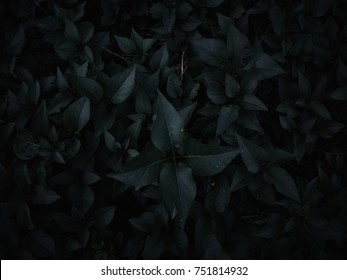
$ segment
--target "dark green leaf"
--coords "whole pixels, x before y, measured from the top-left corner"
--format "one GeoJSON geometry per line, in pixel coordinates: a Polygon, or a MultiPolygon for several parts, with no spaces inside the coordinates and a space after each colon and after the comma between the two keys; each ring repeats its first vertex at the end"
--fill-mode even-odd
{"type": "Polygon", "coordinates": [[[179,114],[170,102],[159,92],[157,103],[157,115],[152,127],[151,138],[153,143],[160,151],[165,152],[171,147],[181,144],[183,137],[184,127],[184,123],[179,114]]]}
{"type": "Polygon", "coordinates": [[[242,104],[244,108],[251,110],[268,111],[268,110],[265,104],[258,98],[254,95],[247,94],[243,96],[243,100],[241,104],[242,104]]]}
{"type": "Polygon", "coordinates": [[[181,227],[184,227],[188,214],[194,200],[196,193],[196,184],[194,180],[192,175],[192,171],[189,167],[182,163],[173,163],[169,162],[164,164],[160,174],[160,184],[159,182],[160,191],[164,201],[168,208],[172,217],[175,212],[174,208],[177,212],[181,227]]]}
{"type": "Polygon", "coordinates": [[[112,93],[111,94],[112,98],[111,98],[113,103],[116,104],[122,103],[129,97],[133,90],[135,85],[135,81],[136,67],[133,67],[130,72],[125,76],[123,81],[123,77],[117,76],[117,75],[111,78],[111,83],[109,89],[112,93]],[[115,82],[112,81],[114,78],[115,82]],[[121,80],[119,79],[122,78],[121,80]]]}
{"type": "Polygon", "coordinates": [[[266,178],[269,183],[274,184],[277,191],[285,196],[294,200],[300,202],[300,198],[297,189],[296,185],[293,179],[288,172],[284,169],[279,167],[273,166],[267,170],[266,174],[266,178]]]}
{"type": "Polygon", "coordinates": [[[89,211],[92,206],[93,205],[95,196],[93,190],[88,186],[82,186],[75,184],[70,186],[69,185],[68,194],[71,201],[77,208],[83,216],[89,211]]]}
{"type": "Polygon", "coordinates": [[[184,156],[181,158],[185,159],[188,164],[192,169],[194,174],[201,176],[211,176],[219,173],[240,153],[238,148],[203,144],[193,139],[189,139],[189,140],[185,142],[183,146],[183,150],[184,156]]]}
{"type": "Polygon", "coordinates": [[[258,80],[260,81],[262,80],[271,78],[286,73],[270,56],[265,53],[260,53],[262,54],[257,55],[254,60],[254,64],[257,70],[258,74],[258,80]]]}
{"type": "Polygon", "coordinates": [[[13,149],[15,154],[18,158],[23,160],[27,160],[31,159],[36,156],[39,150],[40,146],[36,138],[33,134],[28,131],[20,131],[16,137],[13,142],[13,149]]]}
{"type": "Polygon", "coordinates": [[[80,38],[79,34],[78,29],[74,23],[67,19],[65,19],[65,27],[64,34],[66,39],[77,44],[80,40],[80,38]]]}
{"type": "Polygon", "coordinates": [[[238,82],[235,79],[235,78],[228,73],[226,73],[225,76],[225,92],[228,97],[233,98],[238,94],[240,90],[240,86],[238,82]]]}
{"type": "Polygon", "coordinates": [[[99,228],[108,226],[110,224],[114,217],[115,211],[115,206],[108,206],[97,209],[93,214],[92,214],[90,219],[95,227],[99,228]]]}
{"type": "Polygon", "coordinates": [[[192,42],[193,46],[197,52],[201,60],[211,66],[221,67],[222,66],[228,61],[226,50],[226,46],[224,42],[218,39],[213,39],[205,38],[199,37],[201,38],[195,38],[192,42]]]}
{"type": "Polygon", "coordinates": [[[80,98],[71,104],[65,111],[63,117],[63,121],[66,128],[71,131],[78,132],[85,126],[86,126],[89,121],[90,117],[90,103],[89,98],[84,96],[80,98]]]}
{"type": "Polygon", "coordinates": [[[135,52],[136,48],[135,44],[128,38],[119,36],[115,36],[116,40],[121,51],[125,53],[126,54],[131,54],[135,52]]]}
{"type": "Polygon", "coordinates": [[[239,108],[238,106],[228,105],[226,106],[222,106],[218,119],[217,123],[216,132],[216,136],[220,135],[220,134],[224,133],[224,131],[228,129],[230,125],[236,121],[239,115],[239,108]]]}
{"type": "Polygon", "coordinates": [[[102,98],[103,94],[103,89],[100,84],[96,81],[90,78],[84,77],[74,76],[70,75],[69,78],[81,96],[86,96],[92,100],[99,100],[102,98]]]}
{"type": "Polygon", "coordinates": [[[255,173],[259,172],[262,165],[266,163],[269,159],[269,158],[265,149],[256,144],[241,136],[237,134],[237,139],[240,146],[240,151],[242,159],[246,167],[249,172],[255,173]]]}
{"type": "Polygon", "coordinates": [[[45,189],[44,187],[40,186],[36,188],[37,193],[31,198],[32,203],[39,205],[46,205],[51,204],[60,199],[60,197],[57,193],[52,190],[45,189]]]}
{"type": "Polygon", "coordinates": [[[108,174],[107,176],[127,184],[132,185],[138,188],[152,183],[158,181],[160,172],[162,165],[166,160],[160,151],[153,147],[150,147],[134,158],[128,163],[121,167],[119,171],[108,174]]]}

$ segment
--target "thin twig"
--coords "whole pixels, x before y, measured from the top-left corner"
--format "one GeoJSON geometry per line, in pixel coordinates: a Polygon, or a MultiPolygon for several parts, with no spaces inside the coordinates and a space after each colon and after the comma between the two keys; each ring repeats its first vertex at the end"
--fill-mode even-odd
{"type": "Polygon", "coordinates": [[[128,62],[125,58],[119,55],[104,47],[103,48],[103,49],[112,54],[126,62],[128,62]]]}
{"type": "Polygon", "coordinates": [[[180,77],[182,83],[183,80],[183,76],[188,66],[189,65],[184,65],[185,51],[183,51],[182,54],[181,58],[180,73],[180,77]]]}

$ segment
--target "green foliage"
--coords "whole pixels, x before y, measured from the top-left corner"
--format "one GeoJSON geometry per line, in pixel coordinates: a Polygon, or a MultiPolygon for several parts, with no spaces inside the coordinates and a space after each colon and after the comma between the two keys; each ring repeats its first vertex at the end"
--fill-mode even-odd
{"type": "Polygon", "coordinates": [[[0,99],[0,255],[2,259],[270,259],[340,259],[346,257],[347,220],[346,129],[347,82],[346,27],[347,12],[342,1],[239,0],[115,1],[16,1],[0,4],[0,99]]]}

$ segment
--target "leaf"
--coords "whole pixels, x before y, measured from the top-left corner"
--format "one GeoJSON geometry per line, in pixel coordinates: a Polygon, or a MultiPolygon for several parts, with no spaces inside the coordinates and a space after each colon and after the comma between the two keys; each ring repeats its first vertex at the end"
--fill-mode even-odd
{"type": "Polygon", "coordinates": [[[7,42],[8,45],[6,47],[8,53],[14,56],[18,56],[20,55],[25,44],[25,35],[24,31],[23,24],[20,24],[16,29],[12,31],[8,37],[4,42],[7,42]]]}
{"type": "Polygon", "coordinates": [[[239,107],[237,106],[232,105],[228,105],[226,106],[222,106],[220,113],[218,117],[216,131],[216,136],[223,134],[229,127],[230,125],[236,121],[239,115],[239,107]]]}
{"type": "Polygon", "coordinates": [[[221,5],[224,1],[225,0],[207,0],[205,5],[207,6],[205,7],[215,8],[221,5]]]}
{"type": "Polygon", "coordinates": [[[170,213],[175,213],[173,206],[177,210],[180,226],[183,228],[185,224],[187,217],[193,202],[196,194],[196,184],[193,178],[191,169],[183,163],[178,163],[176,166],[176,162],[168,162],[164,164],[160,174],[160,179],[159,188],[164,201],[168,208],[170,213]]]}
{"type": "Polygon", "coordinates": [[[43,257],[50,257],[54,256],[55,252],[55,242],[53,238],[45,231],[41,229],[34,229],[34,230],[30,232],[30,237],[29,237],[24,241],[29,250],[34,253],[35,252],[38,256],[43,257]]]}
{"type": "Polygon", "coordinates": [[[285,169],[279,167],[273,166],[267,170],[266,174],[266,178],[269,183],[274,184],[277,191],[285,196],[294,200],[298,202],[300,202],[300,198],[294,181],[293,179],[285,169]]]}
{"type": "Polygon", "coordinates": [[[269,160],[269,158],[265,149],[256,144],[241,136],[237,134],[236,133],[238,144],[239,142],[241,156],[244,163],[248,171],[252,173],[258,173],[260,170],[261,166],[269,160]]]}
{"type": "Polygon", "coordinates": [[[173,71],[169,76],[167,82],[167,91],[168,95],[172,98],[176,98],[182,95],[182,86],[180,77],[175,73],[173,71]]]}
{"type": "Polygon", "coordinates": [[[280,75],[287,73],[270,57],[270,56],[264,53],[261,53],[256,56],[254,60],[254,64],[257,70],[258,74],[258,81],[271,78],[280,75]]]}
{"type": "Polygon", "coordinates": [[[134,43],[128,38],[119,36],[115,36],[116,40],[121,51],[125,53],[126,54],[131,54],[135,52],[136,51],[136,47],[134,43]]]}
{"type": "Polygon", "coordinates": [[[192,104],[185,107],[184,108],[179,110],[178,113],[184,124],[184,126],[186,126],[191,118],[194,110],[197,104],[196,102],[192,104]]]}
{"type": "Polygon", "coordinates": [[[23,130],[25,131],[20,131],[14,140],[12,145],[14,152],[17,157],[18,158],[22,160],[29,160],[36,156],[39,150],[40,146],[36,138],[31,132],[27,131],[23,130]]]}
{"type": "Polygon", "coordinates": [[[113,219],[114,218],[115,210],[115,206],[108,206],[100,208],[93,213],[90,218],[90,221],[92,221],[94,226],[98,228],[105,227],[109,225],[113,219]]]}
{"type": "Polygon", "coordinates": [[[67,19],[65,19],[65,25],[64,34],[66,39],[77,44],[79,43],[80,39],[79,33],[77,28],[75,24],[69,20],[67,19]]]}
{"type": "Polygon", "coordinates": [[[203,69],[202,74],[203,77],[205,82],[207,94],[209,98],[213,103],[218,104],[223,104],[227,101],[227,96],[225,94],[225,89],[223,85],[225,77],[224,73],[218,69],[212,67],[208,67],[208,68],[203,69]]]}
{"type": "Polygon", "coordinates": [[[133,68],[130,72],[125,78],[125,79],[121,81],[117,81],[116,84],[120,86],[117,89],[112,86],[112,79],[118,79],[117,75],[113,78],[111,78],[111,90],[113,91],[111,99],[113,104],[117,104],[122,103],[129,97],[133,90],[135,85],[135,81],[136,67],[133,67],[133,68]]]}
{"type": "Polygon", "coordinates": [[[78,132],[85,126],[86,126],[89,121],[90,117],[90,102],[89,98],[84,96],[78,99],[69,106],[64,112],[63,117],[63,121],[65,126],[67,130],[71,131],[78,132]]]}
{"type": "Polygon", "coordinates": [[[234,147],[226,147],[213,145],[209,145],[203,144],[193,139],[188,139],[184,144],[182,148],[184,155],[179,157],[185,159],[195,175],[204,176],[211,176],[219,173],[223,171],[226,166],[239,154],[239,149],[234,147]]]}
{"type": "Polygon", "coordinates": [[[311,98],[311,86],[309,80],[305,77],[301,71],[299,71],[298,74],[298,81],[299,91],[302,97],[307,98],[311,98]]]}
{"type": "Polygon", "coordinates": [[[93,191],[90,186],[82,186],[75,184],[70,186],[69,185],[68,194],[70,200],[77,208],[83,216],[89,211],[92,206],[94,202],[95,196],[93,191]]]}
{"type": "Polygon", "coordinates": [[[343,87],[339,88],[330,93],[329,95],[332,99],[340,101],[347,101],[347,87],[345,87],[341,88],[343,87]]]}
{"type": "Polygon", "coordinates": [[[236,169],[234,174],[233,175],[232,183],[230,189],[231,192],[238,190],[248,185],[251,179],[252,175],[252,173],[248,172],[243,165],[239,165],[236,169]]]}
{"type": "Polygon", "coordinates": [[[171,147],[181,144],[183,139],[184,123],[179,114],[170,102],[159,92],[157,102],[157,116],[153,124],[151,134],[151,138],[153,143],[155,147],[159,149],[160,151],[165,152],[171,147]]]}
{"type": "Polygon", "coordinates": [[[60,199],[60,197],[55,191],[46,189],[44,187],[40,186],[39,186],[36,191],[38,192],[32,197],[31,202],[38,205],[48,205],[53,203],[59,199],[60,199]]]}
{"type": "Polygon", "coordinates": [[[134,158],[122,167],[116,172],[111,173],[107,175],[107,176],[127,184],[134,186],[138,188],[145,186],[154,182],[158,181],[160,172],[162,165],[166,160],[161,152],[154,147],[150,147],[145,150],[139,155],[134,158]]]}
{"type": "Polygon", "coordinates": [[[241,103],[245,109],[252,110],[264,111],[268,111],[268,109],[264,103],[258,98],[255,95],[247,94],[243,96],[243,100],[241,103]]]}
{"type": "Polygon", "coordinates": [[[332,120],[330,113],[324,104],[318,101],[314,100],[313,99],[310,103],[310,108],[319,116],[328,120],[332,120]]]}
{"type": "Polygon", "coordinates": [[[54,48],[59,57],[64,60],[68,60],[72,55],[76,54],[77,50],[77,49],[76,45],[72,42],[68,41],[64,41],[54,46],[54,48]]]}
{"type": "Polygon", "coordinates": [[[197,28],[201,23],[202,22],[194,17],[190,16],[190,17],[184,20],[180,25],[181,29],[186,32],[191,32],[197,29],[197,28]]]}
{"type": "Polygon", "coordinates": [[[42,100],[34,115],[32,120],[31,131],[40,135],[47,137],[49,134],[49,121],[48,117],[46,104],[45,100],[42,100]]]}
{"type": "Polygon", "coordinates": [[[150,260],[159,259],[163,252],[165,244],[162,236],[156,237],[149,235],[146,236],[144,247],[142,253],[143,259],[150,260]]]}
{"type": "Polygon", "coordinates": [[[255,113],[257,112],[242,110],[240,110],[239,118],[237,119],[237,123],[243,127],[253,131],[255,131],[261,134],[263,134],[264,133],[262,127],[261,127],[258,119],[255,113]]]}
{"type": "Polygon", "coordinates": [[[10,137],[15,127],[15,122],[11,122],[4,124],[0,126],[0,136],[1,134],[0,141],[0,148],[2,148],[7,144],[10,137]]]}
{"type": "Polygon", "coordinates": [[[240,90],[240,86],[238,82],[235,79],[235,78],[228,73],[226,73],[225,76],[225,92],[228,97],[233,98],[238,94],[240,90]]]}
{"type": "Polygon", "coordinates": [[[146,213],[142,213],[140,216],[129,219],[130,224],[135,228],[141,231],[146,232],[150,232],[152,228],[155,223],[155,219],[154,214],[153,212],[144,212],[146,213]]]}
{"type": "Polygon", "coordinates": [[[226,46],[224,42],[218,39],[208,39],[201,37],[199,38],[195,38],[192,42],[194,48],[197,52],[202,62],[203,62],[211,66],[221,67],[222,66],[228,61],[226,50],[226,46]]]}
{"type": "Polygon", "coordinates": [[[86,96],[92,100],[99,100],[102,98],[103,94],[103,89],[99,83],[93,79],[87,77],[83,77],[71,75],[69,75],[69,78],[72,83],[76,88],[80,94],[82,96],[86,96]]]}

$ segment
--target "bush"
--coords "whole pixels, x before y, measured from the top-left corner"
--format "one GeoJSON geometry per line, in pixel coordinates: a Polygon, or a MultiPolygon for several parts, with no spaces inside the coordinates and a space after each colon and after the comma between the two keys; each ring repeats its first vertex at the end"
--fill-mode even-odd
{"type": "Polygon", "coordinates": [[[0,4],[1,32],[0,88],[1,92],[0,115],[0,254],[2,259],[249,259],[346,259],[347,205],[346,143],[347,59],[346,1],[319,0],[237,0],[179,0],[175,1],[69,0],[18,0],[0,4]]]}

